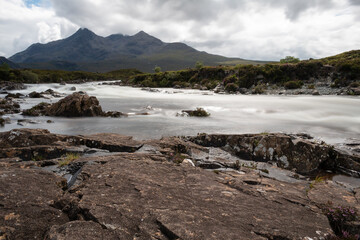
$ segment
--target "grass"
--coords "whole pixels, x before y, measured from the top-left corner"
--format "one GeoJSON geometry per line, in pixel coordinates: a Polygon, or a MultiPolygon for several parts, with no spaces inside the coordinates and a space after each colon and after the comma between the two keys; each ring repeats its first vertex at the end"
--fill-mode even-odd
{"type": "Polygon", "coordinates": [[[72,162],[80,157],[80,155],[76,153],[66,153],[65,158],[58,163],[59,167],[62,167],[68,165],[72,162]]]}

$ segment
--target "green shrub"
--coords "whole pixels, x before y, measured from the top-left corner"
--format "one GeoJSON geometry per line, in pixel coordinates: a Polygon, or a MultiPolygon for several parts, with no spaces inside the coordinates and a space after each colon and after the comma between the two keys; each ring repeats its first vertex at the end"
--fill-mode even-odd
{"type": "Polygon", "coordinates": [[[161,68],[158,66],[154,68],[154,72],[156,73],[160,73],[161,72],[161,68]]]}
{"type": "Polygon", "coordinates": [[[228,92],[234,92],[238,91],[239,88],[237,84],[233,83],[228,83],[225,87],[225,91],[228,92]]]}
{"type": "Polygon", "coordinates": [[[199,70],[202,68],[203,68],[203,63],[201,61],[197,61],[195,65],[195,68],[199,70]]]}
{"type": "Polygon", "coordinates": [[[285,58],[280,60],[280,63],[296,63],[300,62],[300,59],[298,58],[296,58],[292,56],[286,56],[285,58]]]}
{"type": "Polygon", "coordinates": [[[262,94],[265,92],[266,86],[264,84],[260,84],[258,85],[253,89],[252,94],[262,94]]]}
{"type": "Polygon", "coordinates": [[[302,81],[298,80],[294,81],[296,80],[292,81],[289,81],[284,83],[285,88],[288,89],[297,89],[302,87],[303,83],[302,81]]]}

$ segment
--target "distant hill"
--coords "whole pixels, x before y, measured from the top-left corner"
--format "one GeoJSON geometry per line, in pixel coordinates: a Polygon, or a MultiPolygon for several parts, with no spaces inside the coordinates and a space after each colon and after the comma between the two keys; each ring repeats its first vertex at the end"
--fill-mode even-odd
{"type": "Polygon", "coordinates": [[[24,51],[18,53],[9,58],[12,61],[23,67],[41,69],[78,70],[97,72],[105,72],[120,69],[135,68],[147,72],[151,72],[156,66],[160,66],[164,70],[178,70],[193,67],[197,61],[201,61],[205,65],[211,66],[233,64],[256,64],[261,62],[246,60],[238,58],[230,58],[199,51],[183,43],[166,43],[142,31],[132,36],[127,36],[120,34],[116,34],[106,37],[102,37],[85,28],[82,28],[68,38],[44,44],[37,43],[32,45],[24,51]]]}
{"type": "Polygon", "coordinates": [[[15,69],[19,68],[19,65],[14,63],[6,58],[4,57],[0,57],[0,65],[4,64],[4,63],[8,65],[9,67],[15,69]]]}

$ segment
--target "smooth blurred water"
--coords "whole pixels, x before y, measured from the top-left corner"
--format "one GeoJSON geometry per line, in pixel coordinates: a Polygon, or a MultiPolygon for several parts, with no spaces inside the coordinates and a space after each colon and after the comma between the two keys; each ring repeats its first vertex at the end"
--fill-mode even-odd
{"type": "MultiPolygon", "coordinates": [[[[308,133],[329,143],[340,143],[350,138],[360,139],[360,98],[343,96],[279,96],[257,95],[223,95],[215,94],[209,91],[167,89],[163,89],[159,92],[152,92],[144,91],[138,88],[103,85],[97,83],[71,84],[63,86],[55,84],[28,85],[27,90],[13,91],[27,94],[32,91],[42,92],[50,88],[62,93],[71,94],[70,87],[75,86],[77,91],[86,91],[89,95],[98,97],[103,110],[114,110],[129,113],[150,112],[147,116],[132,115],[126,118],[64,118],[42,117],[35,118],[40,124],[29,124],[24,127],[31,128],[46,128],[55,133],[70,134],[89,134],[101,132],[110,132],[133,136],[138,139],[159,138],[163,136],[182,135],[195,135],[200,132],[237,134],[242,133],[276,132],[297,133],[301,132],[308,133]],[[207,118],[177,117],[176,113],[186,109],[194,109],[201,106],[212,114],[207,118]],[[45,121],[49,119],[54,120],[50,125],[45,121]],[[146,110],[149,105],[154,110],[146,110]]],[[[21,103],[22,108],[28,108],[42,101],[55,102],[60,98],[46,100],[42,99],[27,99],[21,103]]],[[[13,123],[5,125],[0,131],[7,131],[14,128],[21,128],[15,120],[24,118],[20,115],[12,115],[13,123]]]]}

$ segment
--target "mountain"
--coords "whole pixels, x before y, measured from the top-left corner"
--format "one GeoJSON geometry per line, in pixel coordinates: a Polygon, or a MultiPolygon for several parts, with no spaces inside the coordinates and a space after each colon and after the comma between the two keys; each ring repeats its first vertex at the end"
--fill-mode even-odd
{"type": "Polygon", "coordinates": [[[14,63],[6,58],[4,57],[0,57],[0,66],[3,64],[7,64],[10,68],[15,69],[19,68],[19,65],[14,63]]]}
{"type": "Polygon", "coordinates": [[[159,66],[164,70],[177,70],[195,66],[196,61],[202,61],[204,65],[215,66],[221,64],[239,64],[243,63],[247,64],[262,63],[260,62],[250,61],[237,58],[230,58],[199,51],[182,43],[166,43],[142,31],[132,36],[128,36],[120,34],[114,34],[107,37],[102,37],[85,28],[82,28],[68,38],[44,44],[37,43],[32,45],[24,51],[16,54],[9,58],[12,61],[23,67],[42,69],[79,70],[98,72],[104,72],[119,69],[132,68],[136,68],[142,71],[151,72],[155,66],[159,66]]]}

